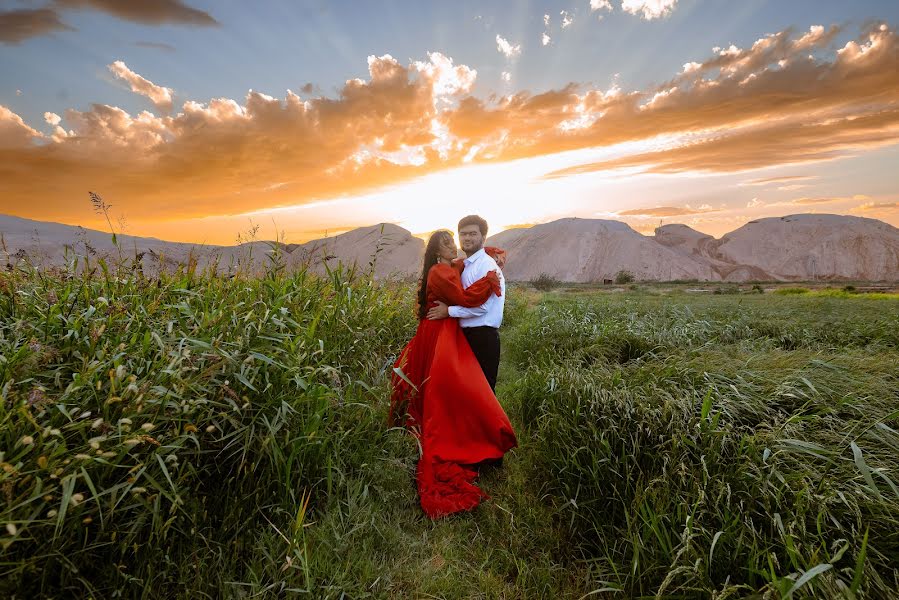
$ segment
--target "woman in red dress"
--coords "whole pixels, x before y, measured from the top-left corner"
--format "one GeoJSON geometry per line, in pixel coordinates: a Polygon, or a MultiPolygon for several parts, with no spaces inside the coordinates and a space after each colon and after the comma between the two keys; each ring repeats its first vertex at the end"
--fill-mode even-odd
{"type": "MultiPolygon", "coordinates": [[[[443,230],[433,233],[427,244],[419,293],[419,324],[415,335],[401,353],[394,366],[390,416],[391,423],[405,425],[420,440],[421,452],[416,478],[422,508],[429,517],[436,518],[476,507],[485,495],[474,483],[477,473],[467,466],[487,460],[500,458],[518,444],[511,423],[496,398],[456,319],[429,320],[424,317],[428,309],[438,300],[450,305],[473,307],[481,305],[493,294],[502,295],[498,275],[494,271],[463,290],[461,282],[462,261],[455,260],[458,252],[450,232],[443,230]]],[[[488,253],[497,254],[501,252],[488,247],[488,253]]]]}

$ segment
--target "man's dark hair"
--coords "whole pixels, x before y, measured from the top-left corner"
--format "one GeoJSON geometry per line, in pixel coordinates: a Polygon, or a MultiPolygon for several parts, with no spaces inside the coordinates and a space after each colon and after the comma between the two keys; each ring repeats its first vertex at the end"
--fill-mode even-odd
{"type": "Polygon", "coordinates": [[[477,225],[483,237],[486,238],[488,230],[488,224],[483,218],[477,215],[468,215],[461,219],[458,224],[457,231],[462,229],[464,227],[471,225],[477,225]]]}

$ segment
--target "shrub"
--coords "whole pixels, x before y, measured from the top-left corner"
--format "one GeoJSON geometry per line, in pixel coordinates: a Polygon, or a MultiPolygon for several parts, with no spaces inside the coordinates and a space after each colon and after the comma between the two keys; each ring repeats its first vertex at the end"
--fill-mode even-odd
{"type": "Polygon", "coordinates": [[[540,291],[549,291],[558,288],[562,283],[556,278],[546,273],[542,273],[530,282],[533,287],[540,291]]]}
{"type": "Polygon", "coordinates": [[[619,270],[615,276],[615,283],[619,285],[627,284],[635,281],[635,275],[629,271],[625,270],[619,270]]]}

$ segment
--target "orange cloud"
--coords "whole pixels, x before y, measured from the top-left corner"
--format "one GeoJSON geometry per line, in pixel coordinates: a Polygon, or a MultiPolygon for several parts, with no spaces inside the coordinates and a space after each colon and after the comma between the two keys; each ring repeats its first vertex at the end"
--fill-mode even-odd
{"type": "Polygon", "coordinates": [[[128,83],[132,92],[142,95],[148,98],[156,107],[165,112],[170,112],[172,107],[172,102],[173,90],[170,88],[159,86],[155,84],[129,69],[123,61],[119,60],[111,64],[107,67],[115,77],[123,80],[128,83]]]}
{"type": "Polygon", "coordinates": [[[453,98],[469,93],[477,72],[435,52],[428,59],[404,66],[388,55],[369,58],[369,80],[349,79],[336,98],[320,97],[305,99],[290,91],[282,100],[251,90],[242,103],[222,98],[203,103],[188,100],[175,116],[158,116],[146,111],[133,115],[117,107],[95,104],[88,111],[66,110],[61,123],[57,121],[53,143],[34,145],[39,134],[6,108],[3,116],[0,174],[3,203],[0,212],[21,212],[23,199],[41,197],[42,203],[29,205],[30,217],[66,220],[82,213],[77,200],[92,188],[133,218],[178,218],[233,214],[363,190],[412,177],[460,158],[461,149],[448,140],[438,118],[453,98]]]}
{"type": "Polygon", "coordinates": [[[16,114],[0,104],[0,150],[7,148],[16,148],[27,147],[34,140],[42,137],[42,134],[29,126],[16,114]]]}
{"type": "Polygon", "coordinates": [[[828,203],[838,202],[847,199],[838,197],[815,197],[817,198],[802,197],[791,201],[792,204],[803,205],[810,205],[828,203]]]}
{"type": "Polygon", "coordinates": [[[709,207],[702,207],[699,209],[694,209],[687,207],[663,207],[635,209],[622,211],[617,213],[618,216],[662,217],[666,217],[701,214],[711,212],[716,212],[716,210],[709,207]]]}
{"type": "Polygon", "coordinates": [[[899,209],[899,202],[888,202],[886,203],[867,203],[857,206],[854,210],[861,211],[884,210],[892,210],[899,209]]]}
{"type": "Polygon", "coordinates": [[[797,175],[793,176],[784,176],[756,179],[740,183],[739,186],[762,186],[777,183],[785,183],[799,181],[811,180],[817,178],[814,176],[797,175]]]}
{"type": "MultiPolygon", "coordinates": [[[[174,114],[161,116],[145,111],[135,115],[114,106],[95,104],[87,111],[67,110],[51,120],[52,136],[42,135],[5,107],[0,116],[0,211],[38,218],[65,220],[84,214],[79,201],[89,189],[97,191],[132,218],[182,218],[232,214],[311,202],[361,192],[463,164],[505,161],[572,150],[665,139],[674,143],[652,143],[657,149],[551,172],[547,178],[625,167],[665,173],[692,171],[731,172],[830,159],[899,141],[899,40],[886,24],[872,26],[858,39],[827,55],[838,28],[814,27],[800,34],[789,30],[765,36],[748,48],[718,49],[704,61],[690,63],[669,81],[645,90],[598,89],[572,84],[537,94],[526,92],[483,99],[470,94],[478,72],[436,52],[425,60],[402,64],[389,55],[368,58],[369,78],[348,80],[335,96],[314,95],[314,85],[279,99],[253,90],[242,99],[187,100],[174,114]]],[[[164,88],[129,71],[132,82],[149,97],[164,88]]],[[[768,178],[749,185],[763,185],[787,178],[768,178]]]]}

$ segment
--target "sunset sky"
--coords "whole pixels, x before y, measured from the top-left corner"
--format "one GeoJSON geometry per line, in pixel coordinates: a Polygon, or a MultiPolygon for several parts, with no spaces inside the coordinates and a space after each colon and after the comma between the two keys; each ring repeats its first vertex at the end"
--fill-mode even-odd
{"type": "Polygon", "coordinates": [[[263,240],[282,232],[288,242],[299,242],[381,222],[393,222],[418,234],[455,225],[461,216],[478,212],[491,223],[492,231],[571,216],[622,220],[646,234],[662,223],[685,223],[716,237],[758,217],[814,212],[864,216],[899,225],[899,0],[575,0],[567,2],[441,2],[241,0],[0,0],[0,213],[98,228],[106,224],[92,209],[87,191],[99,192],[126,233],[182,241],[231,244],[255,223],[263,240]]]}

